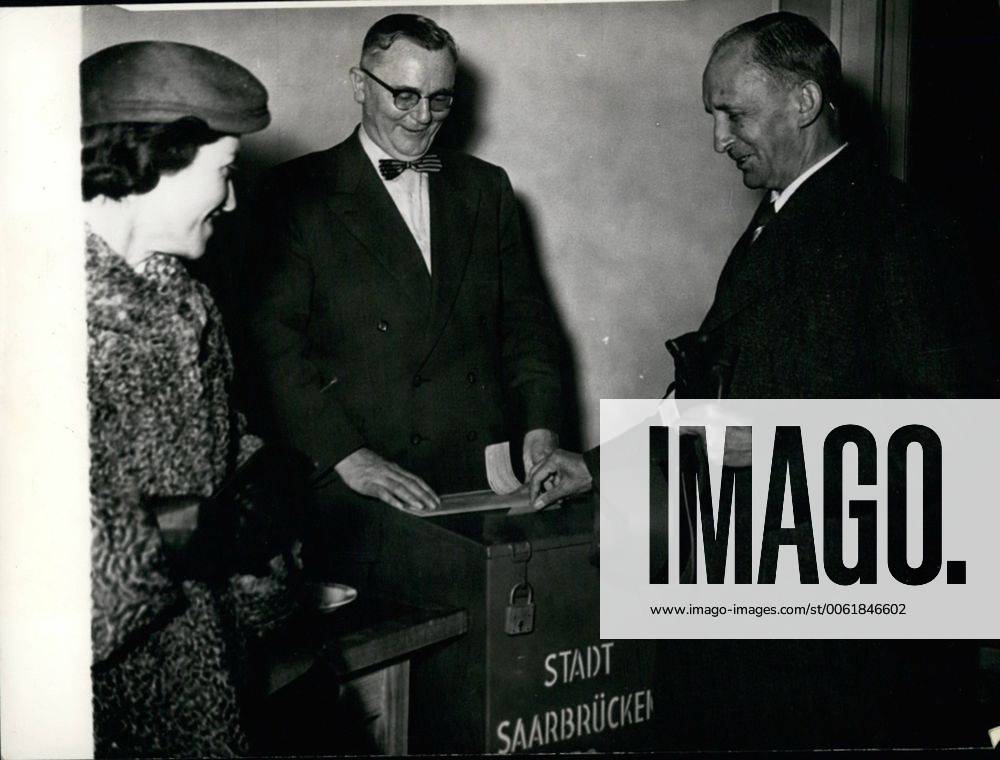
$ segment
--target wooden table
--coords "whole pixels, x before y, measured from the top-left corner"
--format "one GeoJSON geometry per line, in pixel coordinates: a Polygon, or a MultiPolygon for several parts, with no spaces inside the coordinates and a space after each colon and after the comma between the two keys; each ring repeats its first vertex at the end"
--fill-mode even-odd
{"type": "Polygon", "coordinates": [[[377,751],[389,754],[405,754],[408,748],[409,690],[410,659],[422,650],[463,634],[468,630],[468,615],[464,609],[416,606],[362,591],[357,600],[333,612],[321,615],[306,613],[290,619],[276,631],[255,643],[254,650],[254,668],[260,676],[259,691],[267,697],[292,684],[319,662],[334,674],[339,685],[339,694],[329,696],[329,700],[350,701],[360,707],[360,718],[365,722],[373,745],[377,751]]]}

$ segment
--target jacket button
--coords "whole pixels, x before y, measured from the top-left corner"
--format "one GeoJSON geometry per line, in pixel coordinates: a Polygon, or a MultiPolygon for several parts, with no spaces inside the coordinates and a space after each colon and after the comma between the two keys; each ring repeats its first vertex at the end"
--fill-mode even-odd
{"type": "Polygon", "coordinates": [[[412,379],[412,387],[416,388],[429,380],[418,373],[412,379]]]}
{"type": "Polygon", "coordinates": [[[418,433],[414,433],[411,437],[410,441],[412,445],[418,445],[424,440],[422,436],[418,433]]]}
{"type": "Polygon", "coordinates": [[[377,324],[378,331],[383,332],[387,332],[389,328],[389,325],[387,321],[381,318],[377,324]]]}
{"type": "Polygon", "coordinates": [[[470,371],[467,375],[466,380],[469,385],[475,385],[477,378],[476,373],[470,371]]]}
{"type": "Polygon", "coordinates": [[[477,437],[477,432],[475,431],[468,431],[466,434],[466,440],[470,442],[474,441],[477,437]]]}

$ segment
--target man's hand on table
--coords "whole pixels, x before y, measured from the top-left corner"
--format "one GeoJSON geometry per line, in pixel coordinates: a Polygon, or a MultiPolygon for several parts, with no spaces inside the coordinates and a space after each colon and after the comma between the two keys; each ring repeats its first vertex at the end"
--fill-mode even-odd
{"type": "Polygon", "coordinates": [[[556,448],[549,456],[539,463],[529,472],[528,481],[532,505],[537,510],[566,497],[587,492],[592,488],[593,479],[581,454],[556,448]]]}
{"type": "Polygon", "coordinates": [[[376,498],[393,507],[406,511],[435,511],[441,504],[439,497],[422,479],[399,466],[386,460],[368,448],[361,448],[339,462],[335,467],[336,472],[351,489],[359,493],[376,498]]]}

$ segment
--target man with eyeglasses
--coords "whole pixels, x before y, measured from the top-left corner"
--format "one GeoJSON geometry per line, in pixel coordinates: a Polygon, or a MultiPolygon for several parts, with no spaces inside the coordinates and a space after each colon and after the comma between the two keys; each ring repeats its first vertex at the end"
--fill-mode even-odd
{"type": "Polygon", "coordinates": [[[327,475],[318,489],[333,502],[358,504],[357,493],[410,512],[439,508],[439,493],[486,488],[483,448],[494,441],[516,440],[528,470],[555,448],[560,385],[556,324],[528,254],[511,185],[504,170],[459,152],[430,149],[455,99],[457,47],[451,35],[427,17],[397,13],[379,20],[365,36],[360,63],[350,71],[354,99],[362,108],[361,125],[346,141],[328,150],[304,156],[278,168],[264,187],[272,212],[264,219],[269,265],[249,328],[273,431],[307,453],[327,475]]]}

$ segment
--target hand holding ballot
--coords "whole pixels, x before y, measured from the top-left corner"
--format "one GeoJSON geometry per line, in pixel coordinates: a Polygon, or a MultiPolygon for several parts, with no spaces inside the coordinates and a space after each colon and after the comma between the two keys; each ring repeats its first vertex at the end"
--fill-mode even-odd
{"type": "Polygon", "coordinates": [[[561,449],[556,449],[528,473],[531,503],[535,509],[539,510],[560,499],[589,491],[593,484],[593,478],[582,455],[561,449]]]}
{"type": "Polygon", "coordinates": [[[522,457],[526,476],[539,463],[543,461],[558,448],[558,435],[549,429],[537,428],[527,432],[524,437],[522,457]]]}

